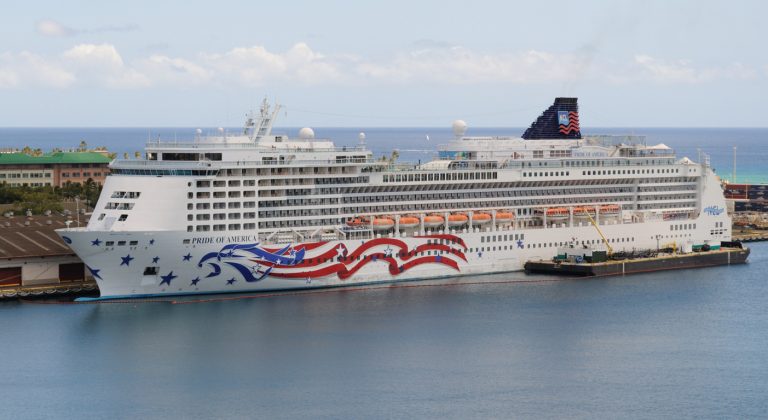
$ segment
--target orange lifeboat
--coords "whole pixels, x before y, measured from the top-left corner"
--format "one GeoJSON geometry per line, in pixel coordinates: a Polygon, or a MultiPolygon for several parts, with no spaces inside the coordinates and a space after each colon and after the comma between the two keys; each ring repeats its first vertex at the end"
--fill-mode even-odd
{"type": "Polygon", "coordinates": [[[546,211],[546,216],[548,220],[563,220],[568,218],[569,213],[567,208],[561,207],[556,208],[548,208],[546,211]]]}
{"type": "Polygon", "coordinates": [[[574,207],[573,212],[574,216],[578,218],[585,218],[594,217],[595,215],[595,208],[593,207],[574,207]]]}
{"type": "Polygon", "coordinates": [[[496,222],[499,223],[510,223],[514,218],[514,214],[510,212],[500,211],[496,213],[496,222]]]}
{"type": "Polygon", "coordinates": [[[605,205],[601,206],[599,210],[601,215],[610,216],[615,216],[619,215],[621,209],[619,205],[612,204],[610,205],[605,205]]]}
{"type": "Polygon", "coordinates": [[[430,215],[424,217],[424,226],[429,228],[433,228],[442,226],[444,224],[445,220],[443,216],[437,215],[430,215]]]}
{"type": "Polygon", "coordinates": [[[448,225],[451,227],[457,227],[465,225],[468,221],[469,219],[467,215],[461,214],[452,214],[448,216],[448,225]]]}
{"type": "Polygon", "coordinates": [[[399,219],[399,225],[401,229],[417,227],[419,224],[419,219],[415,217],[409,216],[404,216],[399,219]]]}
{"type": "Polygon", "coordinates": [[[393,228],[395,223],[394,220],[388,217],[382,217],[378,218],[373,218],[373,230],[380,231],[385,231],[389,230],[393,228]]]}
{"type": "Polygon", "coordinates": [[[472,221],[473,225],[483,225],[491,222],[492,218],[490,214],[479,212],[472,214],[472,221]]]}
{"type": "Polygon", "coordinates": [[[354,218],[349,220],[348,220],[346,224],[351,227],[361,227],[368,226],[370,221],[364,218],[354,218]]]}

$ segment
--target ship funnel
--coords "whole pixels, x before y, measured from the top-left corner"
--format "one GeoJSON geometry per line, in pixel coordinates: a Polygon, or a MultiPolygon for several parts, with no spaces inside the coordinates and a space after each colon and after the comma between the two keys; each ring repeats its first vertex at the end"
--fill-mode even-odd
{"type": "Polygon", "coordinates": [[[581,139],[577,98],[572,98],[558,97],[553,104],[538,117],[524,133],[522,138],[529,140],[546,139],[581,139]]]}

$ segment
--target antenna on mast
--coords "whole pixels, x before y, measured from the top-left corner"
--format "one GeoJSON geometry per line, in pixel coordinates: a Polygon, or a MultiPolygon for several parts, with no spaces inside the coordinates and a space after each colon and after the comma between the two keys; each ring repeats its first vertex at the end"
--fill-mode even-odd
{"type": "Polygon", "coordinates": [[[248,136],[252,141],[256,141],[263,137],[270,135],[273,123],[277,116],[281,108],[280,104],[275,104],[274,109],[269,109],[271,108],[266,97],[262,101],[259,114],[257,116],[252,110],[246,117],[246,121],[244,125],[243,134],[248,136]]]}

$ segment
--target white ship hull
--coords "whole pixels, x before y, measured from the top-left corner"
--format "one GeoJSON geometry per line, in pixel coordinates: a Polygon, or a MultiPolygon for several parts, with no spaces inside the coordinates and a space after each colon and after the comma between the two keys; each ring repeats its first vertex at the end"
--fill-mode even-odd
{"type": "MultiPolygon", "coordinates": [[[[247,235],[213,235],[195,238],[197,244],[181,245],[186,232],[95,232],[72,229],[61,233],[90,269],[99,286],[102,298],[269,291],[359,285],[520,271],[528,259],[548,259],[555,255],[558,247],[572,241],[598,246],[602,241],[592,224],[573,227],[505,230],[403,237],[382,237],[365,241],[353,240],[259,246],[247,235]],[[108,241],[127,245],[107,247],[93,245],[94,241],[101,243],[108,241]],[[146,267],[156,267],[156,274],[145,275],[146,267]],[[271,256],[253,254],[255,249],[268,252],[271,256]],[[268,261],[273,255],[282,256],[283,261],[268,261]],[[362,251],[359,258],[352,259],[356,251],[362,251]],[[136,241],[138,245],[130,246],[131,241],[136,241]],[[303,255],[296,257],[304,249],[303,255]]],[[[685,226],[697,225],[697,229],[673,230],[669,227],[681,221],[662,221],[637,224],[604,224],[600,230],[613,244],[614,250],[653,249],[671,242],[700,244],[705,242],[714,244],[730,238],[730,230],[713,235],[708,227],[721,216],[704,215],[696,221],[686,220],[685,226]]]]}

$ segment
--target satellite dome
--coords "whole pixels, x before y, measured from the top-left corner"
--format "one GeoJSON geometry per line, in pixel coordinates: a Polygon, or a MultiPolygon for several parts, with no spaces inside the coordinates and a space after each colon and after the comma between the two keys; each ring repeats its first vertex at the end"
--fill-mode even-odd
{"type": "Polygon", "coordinates": [[[313,129],[308,127],[305,127],[299,130],[299,138],[305,140],[313,139],[315,136],[313,129]]]}
{"type": "Polygon", "coordinates": [[[468,127],[466,122],[460,119],[458,120],[453,121],[452,125],[452,129],[455,136],[462,136],[466,133],[467,127],[468,127]]]}
{"type": "Polygon", "coordinates": [[[202,134],[202,130],[199,128],[196,129],[196,134],[198,135],[202,134]]]}
{"type": "Polygon", "coordinates": [[[360,132],[358,135],[358,139],[362,141],[364,141],[366,138],[366,134],[364,132],[360,132]]]}

